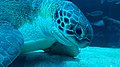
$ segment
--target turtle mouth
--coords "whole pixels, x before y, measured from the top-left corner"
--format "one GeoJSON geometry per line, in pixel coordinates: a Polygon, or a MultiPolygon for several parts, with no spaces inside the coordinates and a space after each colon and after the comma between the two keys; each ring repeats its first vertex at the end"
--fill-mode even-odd
{"type": "Polygon", "coordinates": [[[72,45],[77,46],[81,48],[84,48],[85,47],[91,42],[90,39],[86,38],[82,38],[80,39],[74,36],[68,36],[66,37],[63,33],[59,32],[59,34],[57,31],[53,33],[56,35],[54,36],[57,40],[59,42],[64,45],[70,46],[74,46],[72,45]]]}
{"type": "Polygon", "coordinates": [[[79,39],[75,37],[68,37],[69,41],[75,45],[81,48],[83,48],[87,46],[89,43],[90,45],[91,40],[90,42],[90,39],[86,38],[83,38],[79,39]]]}

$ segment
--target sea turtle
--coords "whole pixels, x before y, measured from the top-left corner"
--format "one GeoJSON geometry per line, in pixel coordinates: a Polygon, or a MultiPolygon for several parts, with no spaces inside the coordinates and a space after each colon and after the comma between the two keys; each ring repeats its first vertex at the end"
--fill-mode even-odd
{"type": "Polygon", "coordinates": [[[36,50],[40,50],[42,49],[46,51],[47,52],[59,53],[69,55],[74,57],[75,56],[79,53],[78,47],[82,48],[89,44],[91,42],[92,36],[92,28],[88,21],[78,7],[73,4],[72,2],[63,0],[0,0],[0,67],[5,67],[12,63],[17,56],[24,53],[36,50]]]}

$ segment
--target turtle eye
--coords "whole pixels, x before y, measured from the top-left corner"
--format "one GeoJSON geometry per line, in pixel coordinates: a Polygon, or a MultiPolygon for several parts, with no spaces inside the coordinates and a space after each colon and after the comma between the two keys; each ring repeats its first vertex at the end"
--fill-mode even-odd
{"type": "Polygon", "coordinates": [[[81,35],[82,33],[82,29],[80,25],[76,25],[75,29],[75,33],[78,35],[81,35]]]}

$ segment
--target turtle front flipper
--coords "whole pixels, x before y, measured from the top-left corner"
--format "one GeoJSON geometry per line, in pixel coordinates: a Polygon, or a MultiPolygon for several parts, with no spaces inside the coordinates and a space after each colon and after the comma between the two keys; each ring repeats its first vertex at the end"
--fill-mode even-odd
{"type": "Polygon", "coordinates": [[[21,34],[17,29],[18,28],[16,28],[8,22],[4,21],[0,21],[0,67],[6,67],[11,63],[13,62],[16,57],[20,54],[21,46],[22,46],[24,42],[21,34]]]}

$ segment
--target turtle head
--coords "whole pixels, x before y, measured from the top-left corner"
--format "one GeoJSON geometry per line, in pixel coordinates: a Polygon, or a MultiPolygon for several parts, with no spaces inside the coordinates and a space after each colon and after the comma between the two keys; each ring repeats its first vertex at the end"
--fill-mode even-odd
{"type": "Polygon", "coordinates": [[[54,36],[57,40],[59,42],[65,45],[75,45],[81,47],[81,48],[86,46],[91,42],[93,31],[91,26],[86,18],[77,6],[76,7],[73,3],[66,1],[62,4],[60,5],[63,7],[58,8],[55,13],[54,15],[55,23],[55,28],[53,32],[55,34],[54,36]]]}

